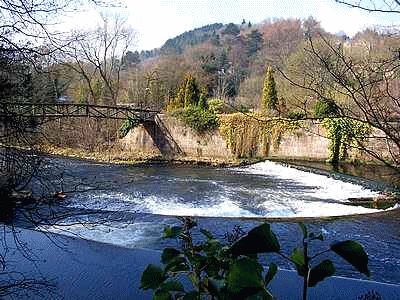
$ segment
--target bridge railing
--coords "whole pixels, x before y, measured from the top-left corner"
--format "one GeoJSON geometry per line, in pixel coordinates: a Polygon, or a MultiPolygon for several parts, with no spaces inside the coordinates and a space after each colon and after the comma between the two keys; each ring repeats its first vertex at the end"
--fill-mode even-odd
{"type": "Polygon", "coordinates": [[[115,106],[83,104],[65,103],[39,103],[5,102],[0,102],[0,117],[14,116],[23,117],[48,118],[80,117],[101,118],[123,120],[130,118],[135,118],[144,121],[149,121],[154,120],[155,115],[159,113],[158,111],[135,108],[120,105],[115,106]]]}

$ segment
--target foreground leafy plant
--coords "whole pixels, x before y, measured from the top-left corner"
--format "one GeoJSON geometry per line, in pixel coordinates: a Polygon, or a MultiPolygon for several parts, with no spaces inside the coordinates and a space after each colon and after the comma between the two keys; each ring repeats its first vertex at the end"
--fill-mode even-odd
{"type": "Polygon", "coordinates": [[[322,234],[309,233],[305,225],[299,224],[303,234],[301,247],[294,249],[290,256],[282,252],[278,239],[271,229],[269,224],[265,223],[252,229],[245,236],[235,235],[237,240],[228,245],[224,245],[205,229],[198,228],[197,223],[190,218],[180,218],[183,226],[165,227],[164,238],[177,238],[181,243],[181,249],[165,248],[161,257],[163,268],[151,264],[144,270],[141,280],[141,288],[146,290],[153,289],[153,299],[202,299],[206,298],[217,299],[274,299],[268,288],[268,286],[278,271],[277,264],[271,263],[265,275],[263,266],[259,262],[258,255],[262,253],[275,253],[292,263],[303,280],[303,299],[307,299],[308,288],[313,287],[326,278],[331,276],[336,272],[332,261],[328,259],[321,260],[320,257],[328,252],[336,253],[363,274],[370,276],[368,268],[368,257],[361,245],[354,241],[344,241],[332,244],[325,250],[310,256],[309,251],[309,245],[315,241],[323,241],[322,234]],[[194,243],[192,233],[195,228],[203,235],[204,239],[198,243],[194,243]],[[189,279],[192,287],[187,291],[180,281],[189,279]]]}

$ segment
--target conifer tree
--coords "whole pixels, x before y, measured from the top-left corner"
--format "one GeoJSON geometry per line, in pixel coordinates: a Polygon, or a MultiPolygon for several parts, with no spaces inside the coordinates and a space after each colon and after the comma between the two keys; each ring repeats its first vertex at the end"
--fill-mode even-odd
{"type": "Polygon", "coordinates": [[[203,91],[201,91],[199,98],[198,107],[204,110],[207,110],[208,106],[207,101],[207,93],[204,89],[203,91]]]}
{"type": "Polygon", "coordinates": [[[273,71],[271,67],[268,67],[264,83],[262,98],[261,103],[261,108],[263,113],[266,113],[270,110],[275,110],[277,109],[278,99],[275,81],[273,75],[273,71]]]}
{"type": "Polygon", "coordinates": [[[193,76],[189,75],[188,75],[186,79],[186,83],[184,101],[184,106],[186,107],[191,106],[195,106],[199,103],[200,92],[197,84],[196,81],[193,76]]]}
{"type": "Polygon", "coordinates": [[[176,97],[168,104],[167,109],[168,113],[178,109],[185,108],[191,106],[202,106],[206,107],[206,94],[202,95],[202,94],[194,77],[190,74],[185,77],[179,89],[176,97]]]}
{"type": "Polygon", "coordinates": [[[178,109],[186,107],[185,106],[185,93],[187,82],[187,78],[186,76],[182,83],[175,98],[170,101],[167,107],[167,112],[172,112],[178,109]]]}

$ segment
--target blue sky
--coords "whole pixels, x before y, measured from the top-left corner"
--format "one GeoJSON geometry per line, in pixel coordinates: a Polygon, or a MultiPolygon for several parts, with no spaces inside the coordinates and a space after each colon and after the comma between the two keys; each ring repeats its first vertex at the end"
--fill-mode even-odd
{"type": "MultiPolygon", "coordinates": [[[[326,30],[333,33],[343,30],[349,35],[353,35],[358,31],[370,26],[379,24],[384,25],[393,25],[397,23],[396,16],[385,14],[370,13],[340,5],[331,0],[143,0],[126,0],[125,7],[115,11],[127,16],[130,24],[137,31],[137,41],[136,46],[138,50],[160,47],[166,40],[188,30],[208,24],[217,22],[226,23],[232,22],[239,23],[244,19],[256,23],[260,22],[269,18],[306,18],[311,15],[321,22],[322,27],[326,30]]],[[[96,18],[96,12],[90,12],[91,17],[80,18],[83,22],[87,22],[88,18],[93,22],[96,18]]],[[[82,26],[80,21],[73,25],[82,26]]]]}

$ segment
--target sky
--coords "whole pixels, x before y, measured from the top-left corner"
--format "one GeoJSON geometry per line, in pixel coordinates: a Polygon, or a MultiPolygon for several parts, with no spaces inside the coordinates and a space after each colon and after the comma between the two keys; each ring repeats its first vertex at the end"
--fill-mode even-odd
{"type": "MultiPolygon", "coordinates": [[[[243,19],[252,23],[258,23],[270,18],[299,18],[303,19],[312,16],[319,21],[324,29],[333,33],[344,31],[347,35],[352,36],[357,32],[373,25],[396,25],[397,21],[393,15],[366,12],[339,4],[332,0],[130,0],[126,0],[121,8],[113,9],[115,13],[125,15],[129,23],[136,30],[136,50],[148,50],[160,47],[167,39],[177,36],[185,31],[213,23],[241,23],[243,19]]],[[[96,23],[99,11],[87,11],[84,17],[74,17],[73,26],[81,28],[96,23]]]]}

